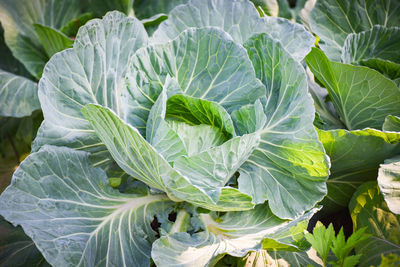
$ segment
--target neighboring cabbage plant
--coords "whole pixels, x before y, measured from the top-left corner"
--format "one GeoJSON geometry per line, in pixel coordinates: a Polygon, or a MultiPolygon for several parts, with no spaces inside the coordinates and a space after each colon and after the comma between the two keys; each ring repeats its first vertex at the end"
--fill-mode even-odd
{"type": "MultiPolygon", "coordinates": [[[[302,239],[308,220],[317,210],[315,206],[326,195],[326,180],[329,173],[329,162],[313,125],[315,109],[308,90],[305,70],[300,62],[311,49],[315,38],[302,27],[280,18],[260,17],[253,4],[244,0],[199,0],[175,7],[150,39],[140,21],[117,12],[108,13],[102,20],[93,20],[80,28],[72,48],[55,54],[46,65],[39,86],[39,97],[45,120],[39,130],[33,146],[33,153],[23,162],[15,173],[11,184],[0,197],[0,214],[15,225],[21,225],[50,264],[64,266],[149,266],[152,258],[156,265],[202,266],[215,264],[226,253],[240,258],[250,251],[262,249],[289,250],[301,254],[307,247],[302,239]]],[[[297,260],[292,254],[287,260],[297,260]]]]}

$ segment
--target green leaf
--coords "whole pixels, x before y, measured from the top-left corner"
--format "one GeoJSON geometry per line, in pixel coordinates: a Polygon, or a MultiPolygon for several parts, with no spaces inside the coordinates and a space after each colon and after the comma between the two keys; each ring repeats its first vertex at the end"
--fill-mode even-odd
{"type": "Polygon", "coordinates": [[[400,26],[400,3],[396,0],[386,0],[382,1],[368,0],[356,0],[352,1],[342,0],[326,0],[317,2],[310,15],[310,25],[313,32],[321,38],[319,45],[329,58],[334,61],[340,61],[343,47],[348,34],[357,33],[368,30],[375,25],[381,25],[385,27],[400,26]]]}
{"type": "Polygon", "coordinates": [[[122,101],[122,84],[129,60],[136,50],[147,43],[147,34],[141,23],[137,19],[128,17],[118,12],[110,12],[101,20],[94,20],[81,27],[75,41],[73,49],[68,49],[54,55],[46,66],[43,76],[39,84],[39,95],[45,120],[40,129],[32,150],[37,151],[43,144],[50,144],[60,146],[66,146],[91,152],[94,159],[94,164],[109,163],[111,159],[106,149],[94,132],[89,123],[79,111],[83,106],[90,103],[99,103],[111,108],[119,114],[123,114],[127,100],[122,101]],[[114,54],[118,50],[118,57],[114,54]]]}
{"type": "Polygon", "coordinates": [[[343,63],[363,65],[373,68],[388,75],[392,79],[400,77],[400,56],[397,52],[397,49],[400,45],[400,29],[396,27],[387,28],[379,25],[375,25],[370,30],[359,33],[353,33],[348,35],[345,41],[341,56],[343,63]]]}
{"type": "Polygon", "coordinates": [[[316,226],[314,227],[313,232],[312,234],[308,233],[305,234],[305,237],[307,240],[318,253],[322,259],[323,263],[326,263],[331,246],[335,239],[335,232],[332,224],[330,224],[327,229],[321,222],[317,222],[316,226]]]}
{"type": "Polygon", "coordinates": [[[389,210],[396,214],[400,215],[400,155],[392,158],[385,160],[384,164],[381,164],[379,170],[378,177],[377,181],[378,181],[379,188],[388,206],[389,210]]]}
{"type": "Polygon", "coordinates": [[[165,194],[152,195],[148,193],[124,194],[110,187],[105,172],[98,168],[91,168],[88,159],[88,153],[60,147],[44,146],[40,151],[32,154],[24,161],[14,175],[12,183],[0,197],[1,215],[16,225],[21,225],[26,233],[30,236],[52,266],[86,266],[103,265],[130,266],[150,266],[150,259],[151,242],[155,240],[156,232],[150,227],[155,215],[160,218],[168,216],[174,205],[165,194]]]}
{"type": "Polygon", "coordinates": [[[264,128],[267,121],[267,118],[264,111],[261,101],[257,100],[254,104],[243,106],[239,109],[234,111],[231,115],[233,121],[235,125],[239,135],[242,135],[252,133],[264,128]]]}
{"type": "Polygon", "coordinates": [[[175,170],[188,178],[191,183],[203,189],[215,201],[217,201],[222,187],[226,184],[239,168],[249,157],[259,143],[259,134],[256,133],[233,138],[219,146],[210,149],[193,156],[183,156],[176,159],[173,164],[175,170]]]}
{"type": "Polygon", "coordinates": [[[282,220],[275,216],[273,214],[267,205],[257,205],[254,210],[241,212],[230,212],[220,217],[216,217],[215,214],[200,214],[200,219],[203,224],[204,231],[190,235],[187,233],[176,233],[171,235],[163,236],[153,244],[152,257],[154,261],[157,265],[168,266],[209,266],[219,255],[227,253],[232,256],[239,257],[244,257],[248,251],[260,249],[262,240],[266,238],[273,239],[278,241],[282,237],[282,233],[286,233],[289,229],[304,221],[309,219],[316,210],[312,210],[303,216],[293,221],[282,220]],[[245,222],[242,218],[246,218],[245,222]]]}
{"type": "Polygon", "coordinates": [[[398,153],[400,149],[400,134],[391,132],[384,132],[372,129],[349,131],[340,129],[338,130],[322,131],[318,130],[319,138],[323,144],[326,151],[331,160],[331,174],[327,182],[328,194],[322,203],[326,212],[332,213],[347,206],[351,197],[358,186],[367,181],[376,179],[378,172],[379,165],[386,159],[392,157],[398,153]]]}
{"type": "Polygon", "coordinates": [[[389,209],[382,195],[380,194],[378,186],[376,182],[368,182],[359,187],[353,196],[349,205],[349,209],[351,214],[354,230],[366,227],[366,233],[372,234],[371,237],[363,242],[355,248],[357,254],[362,254],[360,259],[359,266],[379,265],[382,255],[391,254],[395,254],[400,255],[400,215],[393,214],[389,209]]]}
{"type": "MultiPolygon", "coordinates": [[[[400,78],[400,64],[396,63],[393,62],[389,60],[385,60],[377,58],[372,58],[370,59],[362,60],[360,65],[366,66],[368,67],[376,70],[392,79],[400,78]]],[[[394,82],[396,83],[395,79],[394,82]]]]}
{"type": "Polygon", "coordinates": [[[43,257],[39,250],[36,247],[34,243],[24,232],[21,227],[14,227],[0,216],[0,266],[4,267],[9,266],[23,267],[24,266],[45,267],[50,266],[43,257]]]}
{"type": "Polygon", "coordinates": [[[34,28],[37,35],[40,41],[44,48],[46,53],[49,58],[51,57],[56,53],[68,48],[72,47],[74,41],[70,39],[65,35],[57,30],[54,29],[40,24],[34,24],[34,28]]]}
{"type": "Polygon", "coordinates": [[[121,121],[115,113],[108,109],[97,105],[89,104],[82,111],[90,122],[103,143],[105,144],[114,159],[122,169],[130,175],[152,187],[166,192],[171,199],[175,201],[186,201],[210,210],[228,211],[237,210],[244,210],[254,208],[250,197],[234,188],[227,187],[219,188],[221,192],[216,202],[210,198],[209,193],[202,188],[192,184],[188,178],[182,175],[171,167],[167,161],[145,140],[135,128],[121,121]]]}
{"type": "Polygon", "coordinates": [[[74,18],[65,24],[60,30],[62,33],[69,37],[75,37],[77,34],[80,27],[84,25],[90,20],[94,18],[94,17],[93,13],[91,13],[87,12],[89,13],[84,13],[79,15],[78,17],[74,18]]]}
{"type": "Polygon", "coordinates": [[[86,10],[94,13],[97,17],[101,17],[103,16],[109,11],[115,10],[123,13],[128,16],[131,12],[134,0],[82,0],[80,1],[84,3],[80,3],[84,10],[86,10]]]}
{"type": "Polygon", "coordinates": [[[2,55],[2,59],[0,62],[0,68],[4,71],[8,72],[28,78],[32,79],[32,77],[29,73],[25,68],[22,63],[17,60],[12,54],[12,53],[8,47],[5,42],[4,35],[4,31],[3,27],[0,22],[0,54],[2,55]]]}
{"type": "Polygon", "coordinates": [[[257,77],[263,82],[267,89],[265,111],[267,122],[261,131],[261,139],[260,144],[250,157],[248,161],[240,168],[239,185],[240,190],[252,196],[255,203],[262,203],[267,199],[273,213],[282,218],[295,218],[311,208],[326,195],[326,186],[325,181],[329,173],[329,162],[319,141],[313,125],[315,111],[311,97],[308,92],[306,76],[303,67],[288,54],[279,43],[270,38],[265,33],[251,37],[245,45],[256,70],[257,77]]]}
{"type": "Polygon", "coordinates": [[[368,127],[381,129],[384,120],[387,115],[400,115],[400,93],[399,89],[393,82],[376,71],[363,67],[354,66],[330,61],[320,49],[313,48],[310,54],[307,55],[306,60],[307,64],[317,79],[322,82],[327,89],[340,118],[349,130],[354,130],[368,127]]]}
{"type": "Polygon", "coordinates": [[[34,110],[40,109],[40,105],[37,92],[38,88],[36,83],[22,76],[20,76],[7,72],[0,70],[0,116],[17,117],[22,117],[30,115],[34,110]]]}
{"type": "Polygon", "coordinates": [[[340,120],[336,111],[332,103],[329,99],[328,91],[324,88],[320,87],[314,80],[314,76],[308,68],[307,70],[307,79],[309,91],[313,98],[316,111],[316,116],[315,120],[319,120],[320,126],[319,128],[324,130],[337,129],[346,128],[340,120]]]}
{"type": "Polygon", "coordinates": [[[167,81],[165,85],[163,90],[154,104],[150,111],[146,127],[146,140],[169,162],[173,161],[176,158],[188,154],[185,144],[181,139],[177,132],[172,129],[165,120],[165,117],[167,105],[167,93],[170,82],[167,81]]]}
{"type": "Polygon", "coordinates": [[[226,141],[226,137],[216,128],[212,126],[201,124],[192,126],[185,123],[174,121],[168,121],[169,127],[177,134],[184,144],[188,156],[193,156],[200,153],[217,146],[222,145],[226,141]],[[192,138],[195,136],[197,138],[192,138]]]}
{"type": "Polygon", "coordinates": [[[181,4],[184,4],[188,2],[188,0],[171,0],[167,1],[151,0],[135,0],[133,4],[134,12],[136,17],[142,20],[147,19],[156,15],[161,14],[167,14],[175,7],[181,4]]]}
{"type": "Polygon", "coordinates": [[[128,88],[133,96],[135,102],[131,104],[127,112],[128,116],[127,121],[135,127],[144,135],[148,112],[162,90],[168,75],[176,80],[182,90],[184,95],[214,102],[220,105],[229,112],[243,105],[250,104],[265,94],[265,88],[255,76],[254,69],[243,47],[235,43],[228,34],[217,28],[209,28],[195,29],[191,28],[187,30],[171,42],[164,44],[150,45],[137,51],[132,61],[133,66],[127,76],[128,88]]]}
{"type": "Polygon", "coordinates": [[[173,95],[168,99],[167,103],[166,118],[169,119],[184,122],[188,124],[195,125],[204,124],[213,126],[222,132],[228,138],[236,137],[235,129],[231,118],[227,111],[222,106],[217,103],[184,95],[173,95]]]}
{"type": "Polygon", "coordinates": [[[400,132],[400,117],[389,115],[385,118],[384,125],[383,123],[382,129],[385,131],[391,131],[400,132]]]}
{"type": "Polygon", "coordinates": [[[69,21],[77,16],[79,11],[79,0],[65,1],[50,1],[42,0],[38,1],[26,0],[21,0],[17,1],[11,0],[6,0],[0,2],[0,19],[4,28],[5,36],[5,41],[15,57],[19,60],[34,77],[38,79],[41,77],[44,66],[48,58],[35,32],[34,25],[36,23],[56,29],[59,29],[69,21]]]}
{"type": "Polygon", "coordinates": [[[245,43],[253,34],[266,32],[276,40],[280,41],[284,48],[298,61],[302,60],[309,51],[315,40],[313,36],[302,26],[298,24],[292,23],[283,18],[267,17],[260,18],[259,13],[252,3],[246,0],[233,1],[229,0],[214,1],[210,0],[205,1],[201,0],[191,0],[186,4],[178,6],[171,11],[166,21],[162,22],[152,36],[153,42],[163,43],[174,39],[183,31],[191,27],[199,28],[212,26],[221,28],[231,36],[236,43],[241,44],[245,43]]]}
{"type": "Polygon", "coordinates": [[[340,264],[340,266],[347,266],[351,267],[357,264],[361,255],[348,256],[354,248],[370,237],[371,236],[364,233],[367,228],[362,228],[352,233],[350,237],[346,241],[342,227],[339,232],[335,239],[333,240],[331,249],[337,258],[336,262],[340,264]]]}

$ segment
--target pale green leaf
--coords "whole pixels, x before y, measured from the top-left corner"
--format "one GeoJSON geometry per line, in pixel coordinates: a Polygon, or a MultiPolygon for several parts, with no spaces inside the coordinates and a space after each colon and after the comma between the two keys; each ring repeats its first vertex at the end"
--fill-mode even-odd
{"type": "Polygon", "coordinates": [[[152,37],[153,41],[161,43],[172,40],[185,30],[191,27],[199,28],[212,26],[221,28],[231,36],[236,43],[243,44],[254,34],[265,32],[272,36],[276,40],[280,41],[284,48],[298,61],[302,60],[309,51],[314,42],[314,37],[301,25],[290,22],[284,18],[266,17],[260,18],[257,10],[252,3],[246,0],[236,0],[238,1],[224,0],[219,1],[211,0],[190,0],[187,4],[178,6],[171,11],[166,21],[162,22],[152,37]]]}
{"type": "Polygon", "coordinates": [[[171,128],[165,120],[166,111],[167,105],[167,94],[168,86],[169,82],[167,82],[157,100],[151,109],[149,115],[146,126],[146,139],[167,161],[171,162],[176,158],[188,154],[185,144],[178,134],[171,128]]]}
{"type": "Polygon", "coordinates": [[[398,153],[400,149],[400,134],[391,132],[384,132],[372,129],[368,129],[352,131],[337,129],[339,130],[318,131],[319,138],[323,144],[326,151],[331,160],[331,174],[327,182],[328,193],[326,197],[322,202],[325,211],[332,212],[342,209],[348,205],[350,199],[357,187],[361,185],[363,182],[376,179],[378,172],[379,165],[386,159],[392,157],[398,153]]]}
{"type": "Polygon", "coordinates": [[[255,76],[254,69],[245,49],[233,41],[229,35],[217,28],[208,28],[196,29],[190,28],[184,32],[171,42],[164,44],[150,45],[137,51],[132,61],[133,65],[127,76],[128,88],[133,96],[135,102],[129,106],[129,111],[127,121],[135,127],[144,135],[145,127],[149,111],[161,92],[168,75],[177,81],[184,95],[215,102],[223,107],[229,112],[243,105],[249,104],[265,94],[265,88],[255,76]]]}
{"type": "Polygon", "coordinates": [[[188,178],[191,183],[205,190],[210,197],[215,201],[217,201],[222,187],[226,184],[239,168],[249,157],[254,150],[258,145],[260,140],[258,133],[256,133],[233,138],[219,146],[215,147],[193,156],[183,156],[176,159],[173,164],[175,170],[188,178]]]}
{"type": "Polygon", "coordinates": [[[65,35],[57,30],[54,29],[40,24],[34,24],[34,28],[37,35],[40,41],[44,48],[46,53],[49,58],[52,56],[56,53],[68,48],[72,47],[74,41],[70,39],[65,35]]]}
{"type": "Polygon", "coordinates": [[[77,16],[79,12],[79,0],[66,1],[46,0],[5,0],[0,2],[0,19],[4,28],[5,34],[5,41],[15,57],[19,60],[34,77],[38,79],[41,77],[43,69],[48,58],[35,32],[34,25],[36,23],[56,29],[59,29],[69,21],[77,16]]]}
{"type": "Polygon", "coordinates": [[[75,41],[73,49],[68,49],[54,55],[46,66],[43,76],[39,84],[39,96],[45,120],[38,132],[38,136],[35,140],[33,150],[37,150],[44,144],[50,144],[60,146],[66,146],[91,152],[95,164],[106,163],[111,160],[106,149],[92,129],[89,123],[83,116],[80,111],[83,106],[90,103],[98,103],[111,108],[119,114],[124,114],[125,104],[130,101],[122,97],[124,75],[128,66],[129,59],[138,48],[147,44],[147,35],[141,23],[135,18],[126,17],[118,12],[110,12],[101,20],[92,20],[80,29],[75,41]]]}
{"type": "Polygon", "coordinates": [[[400,156],[397,156],[390,159],[385,160],[384,164],[381,164],[379,170],[378,177],[377,181],[378,181],[379,188],[388,206],[389,210],[396,214],[400,215],[400,156]]]}
{"type": "Polygon", "coordinates": [[[141,136],[137,129],[125,123],[114,113],[109,109],[99,106],[90,104],[83,109],[83,112],[90,122],[98,135],[107,147],[113,158],[125,172],[150,186],[160,190],[166,192],[170,198],[176,201],[185,201],[212,210],[226,211],[251,209],[254,205],[251,202],[251,198],[247,195],[234,188],[226,187],[219,188],[221,194],[216,201],[210,198],[209,193],[202,188],[192,184],[189,179],[171,167],[167,161],[141,136]]]}
{"type": "Polygon", "coordinates": [[[150,266],[150,257],[151,243],[156,239],[156,233],[151,227],[151,221],[156,217],[168,216],[174,205],[165,194],[152,195],[148,193],[124,194],[110,187],[105,172],[98,168],[91,168],[88,159],[88,153],[60,147],[44,146],[41,150],[30,155],[21,165],[14,175],[12,183],[0,197],[0,213],[15,225],[21,225],[27,235],[31,237],[46,259],[52,266],[87,266],[104,265],[127,266],[150,266]]]}
{"type": "Polygon", "coordinates": [[[313,48],[311,53],[307,55],[306,60],[307,64],[315,76],[319,80],[324,84],[327,89],[341,120],[346,126],[350,130],[362,129],[368,127],[381,129],[384,120],[387,115],[400,115],[400,91],[393,81],[392,81],[376,71],[365,67],[354,66],[330,61],[320,49],[313,48]]]}
{"type": "Polygon", "coordinates": [[[371,237],[363,242],[355,248],[356,254],[362,254],[360,259],[359,266],[379,265],[382,256],[388,254],[395,254],[400,255],[400,215],[393,214],[389,209],[383,197],[380,192],[376,182],[368,182],[359,187],[353,196],[349,205],[349,209],[351,214],[354,230],[366,227],[366,233],[372,234],[371,237]]]}
{"type": "Polygon", "coordinates": [[[203,124],[197,125],[192,126],[182,122],[172,121],[168,121],[169,126],[179,137],[185,145],[186,151],[188,156],[192,156],[205,151],[214,147],[221,145],[226,141],[226,137],[220,130],[215,127],[208,125],[203,124]]]}
{"type": "Polygon", "coordinates": [[[295,218],[311,208],[326,195],[326,186],[325,181],[329,173],[329,162],[319,141],[313,125],[315,111],[311,97],[308,92],[306,76],[303,67],[290,56],[282,47],[279,42],[273,40],[264,33],[251,38],[245,45],[256,70],[257,77],[264,83],[267,89],[265,111],[267,122],[261,132],[261,139],[259,147],[255,150],[246,163],[240,168],[239,185],[240,190],[252,196],[255,203],[262,203],[267,200],[274,214],[282,218],[295,218]]]}
{"type": "Polygon", "coordinates": [[[40,105],[37,92],[38,88],[37,83],[32,81],[27,78],[3,71],[0,68],[0,116],[9,117],[22,117],[30,115],[33,111],[39,109],[40,105]]]}
{"type": "Polygon", "coordinates": [[[235,125],[239,135],[242,135],[252,133],[264,128],[267,121],[267,118],[264,112],[263,106],[260,100],[258,100],[253,104],[243,106],[239,109],[234,111],[231,115],[233,121],[235,125]]]}
{"type": "Polygon", "coordinates": [[[213,260],[220,255],[227,253],[232,256],[239,257],[244,257],[248,251],[261,249],[261,243],[263,239],[267,238],[279,241],[282,236],[282,233],[286,233],[289,229],[304,221],[309,219],[316,210],[312,210],[301,217],[293,221],[289,221],[280,219],[273,214],[267,205],[257,205],[254,210],[241,212],[230,212],[220,217],[210,214],[200,214],[200,219],[202,222],[204,231],[190,235],[187,233],[177,233],[161,237],[153,244],[152,257],[156,264],[169,267],[176,266],[182,266],[199,267],[212,265],[213,260]]]}
{"type": "Polygon", "coordinates": [[[317,2],[310,15],[310,25],[313,32],[321,38],[319,45],[321,48],[331,60],[340,61],[343,47],[348,34],[357,33],[368,30],[375,25],[381,25],[385,27],[400,26],[400,2],[396,0],[384,0],[380,1],[372,0],[355,0],[351,1],[345,0],[326,0],[317,2]]]}

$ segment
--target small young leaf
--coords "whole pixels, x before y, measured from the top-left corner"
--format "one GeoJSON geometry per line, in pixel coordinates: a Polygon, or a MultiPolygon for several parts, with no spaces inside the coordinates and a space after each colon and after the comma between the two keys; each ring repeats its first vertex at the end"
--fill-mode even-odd
{"type": "Polygon", "coordinates": [[[313,234],[309,233],[305,233],[305,237],[309,243],[310,242],[312,246],[318,253],[322,259],[323,263],[325,264],[327,260],[329,253],[331,245],[335,237],[335,234],[334,229],[332,224],[330,224],[328,228],[324,228],[326,227],[320,222],[317,222],[317,223],[313,230],[313,234]]]}

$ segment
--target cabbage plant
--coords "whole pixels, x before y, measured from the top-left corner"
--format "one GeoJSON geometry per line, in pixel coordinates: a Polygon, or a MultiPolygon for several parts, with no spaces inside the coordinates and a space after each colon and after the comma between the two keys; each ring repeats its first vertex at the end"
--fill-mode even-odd
{"type": "MultiPolygon", "coordinates": [[[[95,19],[80,28],[72,48],[56,53],[46,65],[39,83],[39,97],[44,119],[33,145],[33,153],[24,160],[14,174],[11,184],[0,197],[0,214],[15,225],[21,225],[50,264],[64,266],[149,266],[152,260],[157,266],[198,266],[213,265],[225,254],[241,257],[254,250],[265,249],[298,251],[299,255],[308,247],[301,240],[309,218],[317,211],[316,204],[326,196],[326,180],[329,173],[329,162],[313,124],[315,111],[312,98],[308,92],[307,77],[301,62],[314,44],[314,38],[304,27],[281,18],[261,17],[253,4],[246,0],[193,0],[174,8],[150,38],[139,20],[116,11],[107,13],[103,19],[95,19]]],[[[287,260],[299,261],[294,253],[287,260]]]]}

